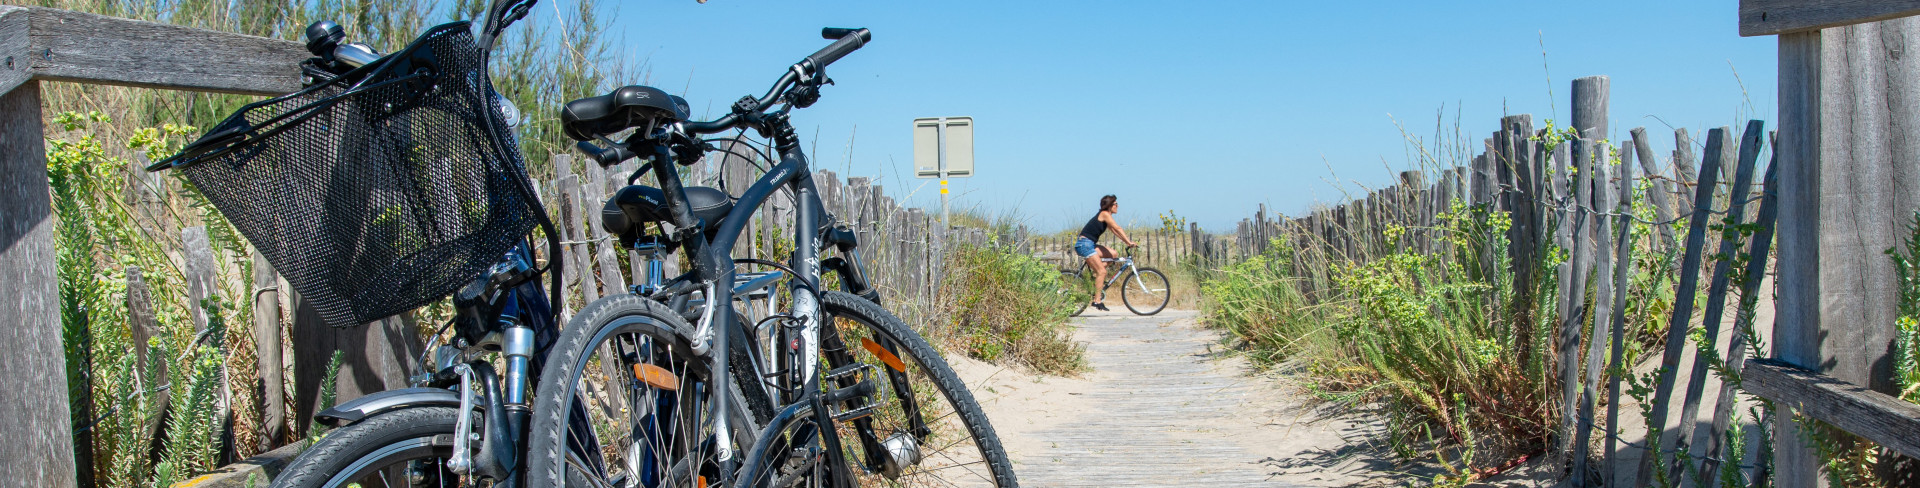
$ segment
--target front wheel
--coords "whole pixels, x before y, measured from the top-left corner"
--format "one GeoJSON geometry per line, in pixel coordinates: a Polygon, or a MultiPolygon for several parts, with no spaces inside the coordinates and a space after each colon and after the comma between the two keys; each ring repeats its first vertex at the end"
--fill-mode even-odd
{"type": "MultiPolygon", "coordinates": [[[[726,445],[716,445],[718,423],[711,414],[712,391],[719,382],[708,370],[710,358],[696,354],[676,330],[688,328],[680,316],[661,304],[639,296],[623,294],[605,297],[590,304],[572,318],[549,353],[535,400],[527,463],[530,486],[576,486],[562,477],[575,475],[569,467],[571,453],[583,458],[589,474],[615,486],[680,487],[704,486],[718,475],[723,461],[742,446],[750,444],[758,426],[746,411],[748,404],[741,391],[761,393],[757,381],[744,390],[738,381],[732,382],[726,445]]],[[[740,371],[751,371],[752,365],[735,362],[740,371]]]]}
{"type": "Polygon", "coordinates": [[[419,407],[384,413],[333,431],[301,453],[271,485],[275,488],[326,488],[356,486],[474,486],[468,481],[446,469],[447,461],[451,459],[457,409],[441,407],[419,407]]]}
{"type": "MultiPolygon", "coordinates": [[[[1012,487],[1018,484],[1007,456],[986,416],[964,384],[934,348],[898,318],[871,302],[843,292],[832,291],[821,294],[827,326],[822,329],[822,352],[825,369],[839,374],[826,374],[822,395],[846,400],[825,402],[841,448],[838,456],[824,456],[827,461],[845,463],[839,466],[822,466],[776,453],[760,458],[773,469],[752,471],[773,474],[742,480],[742,486],[971,486],[1012,487]],[[849,475],[844,485],[831,479],[849,475]]],[[[799,422],[779,435],[786,441],[770,443],[795,447],[819,441],[811,422],[799,422]]]]}
{"type": "Polygon", "coordinates": [[[1170,282],[1163,273],[1153,268],[1140,268],[1135,276],[1124,279],[1121,293],[1122,299],[1128,309],[1139,315],[1154,315],[1164,309],[1170,300],[1170,282]]]}

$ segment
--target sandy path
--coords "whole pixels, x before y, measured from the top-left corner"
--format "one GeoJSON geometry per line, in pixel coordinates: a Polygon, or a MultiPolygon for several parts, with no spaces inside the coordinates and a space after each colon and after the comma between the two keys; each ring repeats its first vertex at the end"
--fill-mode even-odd
{"type": "Polygon", "coordinates": [[[1276,376],[1249,376],[1245,361],[1224,352],[1219,333],[1195,325],[1195,312],[1170,310],[1154,317],[1139,317],[1121,310],[1094,313],[1076,320],[1076,340],[1085,342],[1092,371],[1076,378],[1035,375],[963,358],[949,358],[983,405],[1010,454],[1023,486],[1162,486],[1208,484],[1222,486],[1346,486],[1392,476],[1393,467],[1378,461],[1379,447],[1365,444],[1379,428],[1348,416],[1331,416],[1304,405],[1305,395],[1276,376]]]}

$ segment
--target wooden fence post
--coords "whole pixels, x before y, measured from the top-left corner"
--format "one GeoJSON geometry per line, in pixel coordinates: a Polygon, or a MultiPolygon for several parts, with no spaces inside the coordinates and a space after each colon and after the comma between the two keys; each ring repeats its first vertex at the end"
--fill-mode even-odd
{"type": "Polygon", "coordinates": [[[1676,216],[1671,199],[1672,184],[1666,179],[1658,177],[1661,173],[1658,169],[1645,129],[1637,127],[1630,131],[1634,150],[1630,153],[1623,150],[1622,155],[1633,154],[1639,156],[1639,164],[1647,176],[1650,187],[1647,193],[1654,207],[1655,231],[1660,237],[1661,249],[1665,252],[1670,252],[1678,246],[1670,221],[1676,216]]]}
{"type": "MultiPolygon", "coordinates": [[[[1716,152],[1709,152],[1705,157],[1717,159],[1723,167],[1738,154],[1738,166],[1732,186],[1728,188],[1728,203],[1725,221],[1736,227],[1743,223],[1747,199],[1760,149],[1763,126],[1759,120],[1749,122],[1737,149],[1723,142],[1716,152]]],[[[1706,308],[1702,323],[1704,343],[1700,346],[1703,351],[1717,351],[1716,342],[1725,305],[1732,264],[1731,259],[1718,259],[1708,288],[1706,308]]],[[[1690,372],[1678,426],[1674,434],[1676,450],[1686,451],[1693,442],[1693,433],[1708,372],[1709,359],[1696,357],[1690,372]]],[[[1737,234],[1725,233],[1721,239],[1717,256],[1731,256],[1738,251],[1737,234]]],[[[1682,470],[1677,462],[1670,471],[1669,479],[1679,479],[1682,470]]],[[[1730,134],[1730,128],[1716,129],[1723,134],[1730,134]]],[[[1718,437],[1717,433],[1711,433],[1710,437],[1718,437]]]]}
{"type": "MultiPolygon", "coordinates": [[[[1659,381],[1655,386],[1652,419],[1648,424],[1650,429],[1664,429],[1668,422],[1668,406],[1676,380],[1692,317],[1695,294],[1699,284],[1700,266],[1714,194],[1714,180],[1706,180],[1696,186],[1685,249],[1679,273],[1680,279],[1676,289],[1674,306],[1670,317],[1666,344],[1662,357],[1659,381]]],[[[1651,450],[1644,452],[1636,476],[1630,482],[1638,481],[1645,485],[1650,479],[1654,460],[1663,454],[1651,450]]],[[[1724,131],[1715,130],[1709,133],[1706,154],[1717,154],[1724,141],[1724,131]]],[[[1721,159],[1710,157],[1702,161],[1703,169],[1710,174],[1717,174],[1721,159]]],[[[1672,445],[1670,432],[1661,432],[1659,445],[1664,448],[1672,445]]]]}
{"type": "Polygon", "coordinates": [[[285,426],[284,363],[282,359],[282,321],[277,274],[265,257],[255,252],[253,258],[254,269],[253,286],[257,293],[254,299],[254,324],[253,335],[256,346],[257,371],[262,400],[262,420],[264,428],[256,452],[266,452],[279,445],[285,438],[285,426]]]}
{"type": "MultiPolygon", "coordinates": [[[[1613,314],[1610,327],[1611,356],[1609,360],[1609,370],[1622,371],[1624,359],[1624,334],[1630,284],[1635,270],[1632,255],[1635,245],[1632,237],[1634,181],[1632,164],[1623,148],[1622,160],[1616,172],[1619,176],[1616,227],[1617,262],[1615,274],[1613,314]]],[[[1618,464],[1615,459],[1618,437],[1617,425],[1621,374],[1610,374],[1605,430],[1608,434],[1605,444],[1603,471],[1604,486],[1623,486],[1616,483],[1618,464]]]]}
{"type": "Polygon", "coordinates": [[[1606,213],[1618,210],[1613,201],[1615,192],[1607,170],[1610,164],[1605,152],[1609,145],[1593,142],[1586,142],[1594,155],[1585,162],[1587,171],[1592,173],[1592,204],[1588,223],[1593,233],[1592,252],[1594,265],[1592,269],[1596,272],[1591,334],[1587,335],[1587,346],[1584,361],[1585,377],[1580,391],[1574,448],[1574,484],[1581,487],[1587,484],[1588,465],[1591,461],[1590,436],[1594,427],[1601,367],[1604,362],[1613,304],[1614,283],[1608,273],[1613,267],[1612,219],[1606,213]]]}
{"type": "Polygon", "coordinates": [[[606,199],[608,182],[607,170],[596,165],[591,165],[586,169],[592,180],[585,188],[585,192],[580,202],[584,207],[581,214],[587,222],[589,240],[594,253],[593,257],[599,269],[600,296],[611,296],[626,293],[625,281],[618,260],[619,241],[613,238],[603,229],[600,211],[606,199]]]}
{"type": "Polygon", "coordinates": [[[1695,202],[1695,192],[1693,188],[1697,183],[1692,142],[1688,131],[1684,128],[1676,128],[1675,133],[1675,148],[1672,154],[1672,164],[1675,174],[1676,184],[1674,190],[1680,201],[1678,210],[1681,215],[1692,215],[1695,202]]]}
{"type": "MultiPolygon", "coordinates": [[[[1749,240],[1749,250],[1746,256],[1747,261],[1740,282],[1740,301],[1737,306],[1735,326],[1724,362],[1733,377],[1738,377],[1744,368],[1748,345],[1746,332],[1753,326],[1759,288],[1768,264],[1767,256],[1772,244],[1778,208],[1777,182],[1778,154],[1776,149],[1774,161],[1769,164],[1764,178],[1761,203],[1755,221],[1759,228],[1749,240]]],[[[1735,395],[1739,382],[1725,380],[1720,387],[1710,431],[1713,435],[1708,436],[1699,473],[1702,479],[1712,479],[1711,474],[1717,471],[1723,446],[1720,434],[1728,428],[1736,401],[1735,395]]]]}
{"type": "MultiPolygon", "coordinates": [[[[1915,138],[1907,128],[1920,123],[1920,108],[1910,102],[1918,61],[1910,54],[1920,49],[1920,18],[1897,19],[1779,35],[1779,94],[1781,189],[1778,292],[1774,354],[1780,360],[1883,393],[1892,391],[1892,325],[1898,296],[1891,262],[1881,251],[1898,247],[1920,200],[1920,177],[1911,163],[1915,138]]],[[[1816,480],[1817,462],[1801,442],[1780,442],[1777,475],[1783,487],[1816,480]]],[[[1786,411],[1776,416],[1778,439],[1799,439],[1797,425],[1786,411]]]]}
{"type": "MultiPolygon", "coordinates": [[[[1594,142],[1586,139],[1576,139],[1568,143],[1572,145],[1571,156],[1576,172],[1570,191],[1574,198],[1561,226],[1571,225],[1570,258],[1563,266],[1561,272],[1564,283],[1559,297],[1561,326],[1557,335],[1558,367],[1561,388],[1560,409],[1562,420],[1558,438],[1562,454],[1574,455],[1577,447],[1573,444],[1578,415],[1577,394],[1580,388],[1579,377],[1581,332],[1586,311],[1585,295],[1586,283],[1593,256],[1589,222],[1591,218],[1594,174],[1592,168],[1594,142]]],[[[1585,473],[1575,473],[1576,479],[1584,479],[1585,473]]]]}
{"type": "MultiPolygon", "coordinates": [[[[8,210],[0,215],[0,280],[10,284],[12,298],[0,302],[0,343],[9,344],[9,353],[0,355],[0,386],[13,393],[0,400],[0,408],[10,412],[10,420],[0,430],[0,437],[12,440],[0,446],[0,479],[15,480],[23,485],[70,486],[77,482],[63,350],[54,251],[53,224],[41,118],[41,97],[37,81],[27,81],[0,95],[0,207],[8,210]]],[[[0,7],[0,45],[25,42],[26,8],[0,7]]],[[[0,70],[0,81],[15,74],[0,70]]]]}

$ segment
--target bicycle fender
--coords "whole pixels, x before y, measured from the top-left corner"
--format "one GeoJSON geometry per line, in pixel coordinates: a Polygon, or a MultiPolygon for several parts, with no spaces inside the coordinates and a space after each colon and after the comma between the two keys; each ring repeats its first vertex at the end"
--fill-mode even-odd
{"type": "Polygon", "coordinates": [[[379,392],[360,397],[315,414],[314,419],[319,422],[330,427],[339,427],[352,424],[378,414],[400,409],[427,406],[440,406],[458,408],[461,402],[456,391],[440,388],[406,388],[379,392]]]}

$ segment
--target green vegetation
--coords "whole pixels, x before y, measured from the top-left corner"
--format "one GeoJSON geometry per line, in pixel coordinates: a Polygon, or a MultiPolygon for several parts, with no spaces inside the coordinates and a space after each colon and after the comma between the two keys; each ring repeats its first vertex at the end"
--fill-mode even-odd
{"type": "Polygon", "coordinates": [[[1071,374],[1085,369],[1084,346],[1073,342],[1066,321],[1073,298],[1057,293],[1056,281],[1059,274],[1056,267],[1008,246],[990,244],[981,246],[961,245],[949,259],[950,273],[943,290],[955,302],[951,314],[953,337],[951,342],[965,350],[970,356],[989,361],[1011,360],[1041,372],[1056,374],[1071,374]]]}
{"type": "MultiPolygon", "coordinates": [[[[1559,327],[1557,271],[1569,254],[1551,242],[1555,229],[1546,229],[1532,269],[1519,269],[1509,256],[1511,217],[1507,212],[1455,200],[1424,227],[1388,226],[1349,256],[1347,248],[1316,239],[1296,243],[1292,233],[1273,240],[1264,253],[1220,267],[1195,266],[1192,272],[1202,283],[1202,314],[1207,324],[1231,332],[1254,363],[1298,370],[1321,399],[1357,408],[1379,409],[1387,420],[1389,446],[1404,458],[1437,462],[1448,471],[1433,481],[1448,485],[1471,482],[1482,470],[1546,448],[1560,426],[1557,333],[1559,327]],[[1517,289],[1517,271],[1533,276],[1531,287],[1517,289]],[[1406,244],[1416,239],[1431,241],[1430,252],[1406,244]]],[[[1674,255],[1651,252],[1655,227],[1638,222],[1628,231],[1636,244],[1626,311],[1626,359],[1632,364],[1660,348],[1672,300],[1674,255]]],[[[1465,149],[1419,148],[1420,167],[1451,167],[1459,163],[1439,160],[1441,154],[1469,154],[1465,149]]],[[[1642,223],[1655,220],[1644,198],[1635,198],[1632,209],[1642,223]]],[[[1549,125],[1543,144],[1550,146],[1570,136],[1549,125]]],[[[1582,336],[1592,338],[1592,317],[1582,321],[1582,336]]],[[[1611,273],[1594,273],[1590,280],[1612,279],[1611,273]]],[[[1629,385],[1646,380],[1629,376],[1629,385]]]]}

